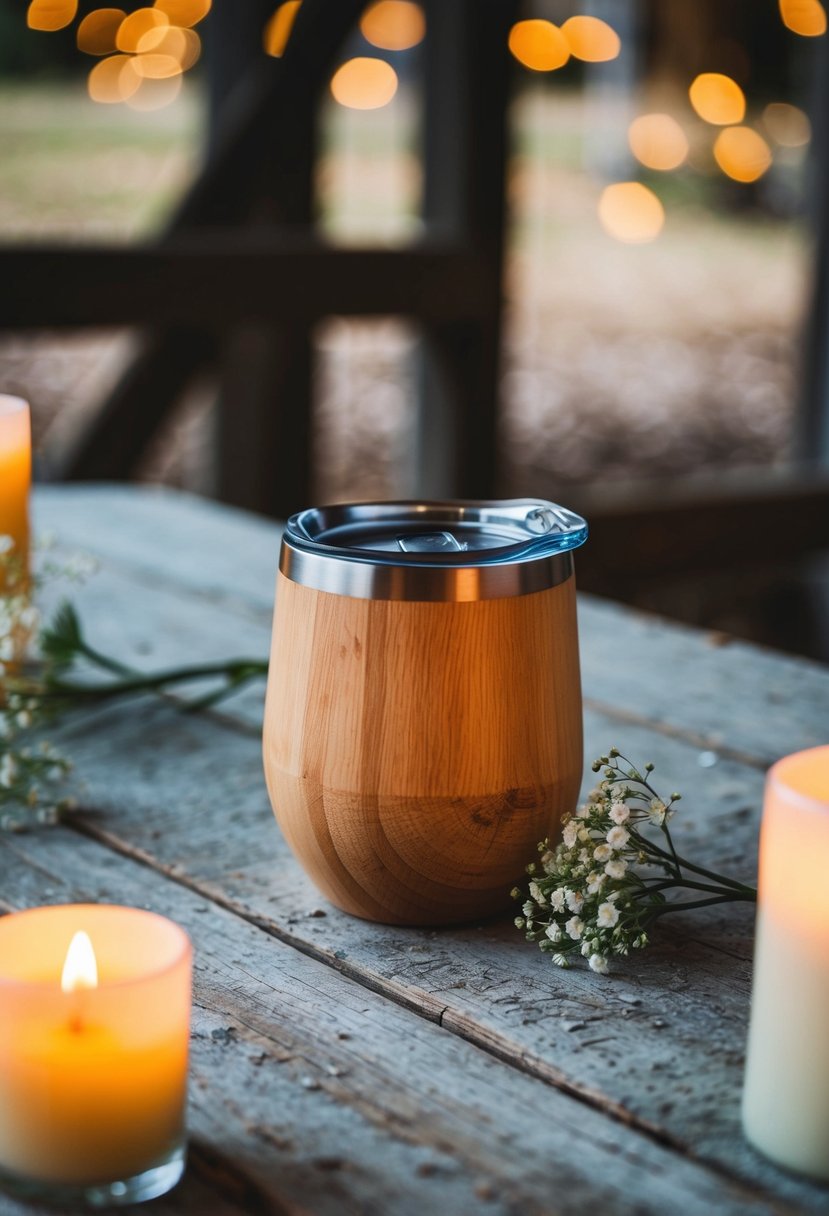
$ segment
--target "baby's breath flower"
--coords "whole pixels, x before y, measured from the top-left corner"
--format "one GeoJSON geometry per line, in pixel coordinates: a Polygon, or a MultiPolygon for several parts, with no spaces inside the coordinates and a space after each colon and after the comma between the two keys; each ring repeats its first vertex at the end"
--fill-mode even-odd
{"type": "Polygon", "coordinates": [[[625,876],[627,869],[627,863],[624,859],[618,858],[612,858],[605,866],[604,871],[607,876],[613,879],[621,879],[625,876]]]}
{"type": "Polygon", "coordinates": [[[623,849],[629,839],[629,831],[624,827],[617,824],[610,829],[606,835],[606,842],[615,850],[623,849]]]}
{"type": "Polygon", "coordinates": [[[579,913],[584,903],[584,897],[581,892],[573,890],[566,889],[564,893],[564,897],[567,907],[572,913],[579,913]]]}
{"type": "MultiPolygon", "coordinates": [[[[563,819],[561,840],[554,847],[547,839],[538,845],[544,877],[529,884],[529,898],[523,905],[524,916],[516,918],[516,925],[561,967],[565,967],[574,952],[586,959],[592,972],[606,974],[610,956],[624,957],[648,944],[648,926],[673,908],[756,898],[754,890],[682,860],[675,851],[668,825],[678,794],[665,803],[649,783],[652,766],[646,766],[644,777],[615,748],[592,765],[595,772],[605,766],[603,779],[573,816],[563,819]],[[689,882],[695,901],[677,904],[667,901],[664,892],[672,887],[688,889],[689,882]],[[658,843],[646,834],[657,832],[658,843]],[[686,866],[694,877],[684,875],[686,866]]],[[[524,898],[520,887],[514,893],[517,898],[524,898]]]]}
{"type": "Polygon", "coordinates": [[[608,813],[613,822],[618,825],[624,824],[629,817],[630,813],[629,807],[624,802],[612,802],[608,813]]]}
{"type": "Polygon", "coordinates": [[[588,895],[594,895],[598,893],[606,883],[606,877],[604,873],[595,870],[588,874],[586,888],[588,895]]]}
{"type": "Polygon", "coordinates": [[[653,798],[649,805],[649,815],[651,820],[656,826],[660,826],[664,823],[667,809],[665,803],[657,798],[653,798]]]}
{"type": "Polygon", "coordinates": [[[565,905],[565,891],[561,888],[557,888],[550,893],[549,902],[552,909],[556,912],[563,912],[565,905]]]}

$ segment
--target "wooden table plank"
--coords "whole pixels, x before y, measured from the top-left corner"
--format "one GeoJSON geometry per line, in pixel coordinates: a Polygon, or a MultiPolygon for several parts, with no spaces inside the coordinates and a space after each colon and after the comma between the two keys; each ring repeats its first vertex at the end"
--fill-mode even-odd
{"type": "MultiPolygon", "coordinates": [[[[115,898],[173,916],[193,937],[195,949],[195,997],[190,1121],[197,1143],[206,1142],[221,1161],[231,1163],[231,1195],[245,1182],[250,1197],[241,1210],[341,1212],[420,1214],[430,1203],[443,1212],[467,1212],[480,1205],[493,1214],[581,1213],[587,1204],[616,1212],[660,1213],[678,1209],[690,1214],[771,1213],[777,1209],[750,1186],[729,1182],[537,1079],[517,1071],[164,878],[62,828],[36,836],[0,840],[4,891],[14,871],[15,906],[115,898]]],[[[224,1175],[218,1166],[215,1180],[220,1193],[224,1175]]]]}

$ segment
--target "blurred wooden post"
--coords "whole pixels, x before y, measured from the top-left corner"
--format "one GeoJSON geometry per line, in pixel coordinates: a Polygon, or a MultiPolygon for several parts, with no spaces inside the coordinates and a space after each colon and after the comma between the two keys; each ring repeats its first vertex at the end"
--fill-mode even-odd
{"type": "Polygon", "coordinates": [[[794,448],[796,457],[812,465],[829,468],[829,36],[817,40],[813,90],[812,122],[813,134],[810,169],[811,173],[810,210],[815,245],[814,274],[811,308],[807,314],[803,356],[801,391],[798,410],[795,420],[794,448]]]}
{"type": "Polygon", "coordinates": [[[495,494],[501,327],[507,107],[511,72],[507,38],[518,4],[510,0],[426,0],[427,44],[424,91],[424,220],[435,233],[469,245],[483,266],[487,285],[478,320],[460,325],[426,325],[419,370],[419,403],[415,449],[415,490],[421,496],[487,497],[495,494]]]}
{"type": "MultiPolygon", "coordinates": [[[[219,500],[283,518],[311,502],[312,474],[312,353],[309,326],[286,324],[277,327],[261,322],[249,322],[223,335],[219,365],[219,386],[215,421],[214,491],[219,500]]],[[[264,230],[278,226],[283,233],[294,225],[306,232],[313,222],[313,174],[316,145],[316,106],[311,102],[278,117],[280,140],[267,140],[257,151],[256,187],[248,227],[264,230]]],[[[219,143],[224,115],[235,106],[234,91],[258,70],[263,57],[263,30],[275,7],[272,0],[251,0],[243,5],[216,5],[212,15],[210,71],[210,146],[219,143]]]]}

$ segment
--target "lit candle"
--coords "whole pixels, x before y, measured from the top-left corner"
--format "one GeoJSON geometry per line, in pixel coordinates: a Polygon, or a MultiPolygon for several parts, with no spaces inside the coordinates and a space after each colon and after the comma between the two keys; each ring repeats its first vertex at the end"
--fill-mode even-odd
{"type": "MultiPolygon", "coordinates": [[[[19,568],[24,577],[28,569],[29,531],[28,504],[31,479],[31,430],[28,404],[21,398],[0,394],[0,537],[9,536],[14,543],[13,558],[19,561],[19,568]]],[[[0,576],[0,591],[9,580],[0,576]]]]}
{"type": "Polygon", "coordinates": [[[65,1203],[131,1203],[166,1192],[179,1180],[184,1168],[184,1126],[191,989],[191,947],[186,934],[169,920],[142,910],[102,905],[68,905],[13,913],[0,921],[0,1183],[17,1194],[65,1203]]]}
{"type": "Polygon", "coordinates": [[[761,832],[757,930],[751,1016],[743,1104],[743,1125],[748,1140],[779,1165],[829,1181],[829,746],[821,746],[782,759],[768,772],[761,832]]]}

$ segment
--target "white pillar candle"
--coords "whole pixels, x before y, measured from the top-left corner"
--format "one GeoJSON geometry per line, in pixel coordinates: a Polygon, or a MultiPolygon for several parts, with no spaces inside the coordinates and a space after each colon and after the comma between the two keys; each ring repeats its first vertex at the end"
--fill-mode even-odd
{"type": "Polygon", "coordinates": [[[776,1164],[829,1181],[829,745],[785,757],[772,768],[767,777],[760,845],[758,912],[752,1003],[743,1103],[743,1125],[747,1138],[776,1164]]]}

